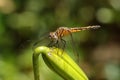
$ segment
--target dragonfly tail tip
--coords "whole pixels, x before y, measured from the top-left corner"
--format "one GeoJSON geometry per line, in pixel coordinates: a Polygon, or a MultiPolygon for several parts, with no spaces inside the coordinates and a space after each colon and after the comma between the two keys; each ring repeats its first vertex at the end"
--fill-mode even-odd
{"type": "Polygon", "coordinates": [[[101,27],[100,25],[96,25],[92,27],[94,27],[94,29],[97,29],[101,27]]]}

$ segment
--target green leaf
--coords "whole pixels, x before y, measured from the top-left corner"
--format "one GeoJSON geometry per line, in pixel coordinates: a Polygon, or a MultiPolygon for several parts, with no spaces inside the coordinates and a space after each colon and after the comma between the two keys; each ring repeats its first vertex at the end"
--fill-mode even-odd
{"type": "Polygon", "coordinates": [[[42,54],[43,59],[48,66],[48,67],[54,71],[66,80],[88,80],[87,76],[85,74],[79,66],[68,56],[68,54],[61,50],[57,48],[50,48],[43,46],[39,46],[41,47],[38,47],[34,49],[33,60],[33,64],[34,72],[35,80],[39,80],[39,65],[38,58],[39,54],[42,54]]]}

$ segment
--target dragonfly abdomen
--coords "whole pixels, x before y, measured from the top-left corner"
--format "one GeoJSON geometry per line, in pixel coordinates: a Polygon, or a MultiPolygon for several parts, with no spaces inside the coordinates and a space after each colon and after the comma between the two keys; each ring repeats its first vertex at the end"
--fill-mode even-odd
{"type": "Polygon", "coordinates": [[[96,29],[100,27],[99,25],[96,25],[94,26],[82,27],[80,27],[70,28],[70,32],[78,32],[84,30],[92,29],[96,29]]]}

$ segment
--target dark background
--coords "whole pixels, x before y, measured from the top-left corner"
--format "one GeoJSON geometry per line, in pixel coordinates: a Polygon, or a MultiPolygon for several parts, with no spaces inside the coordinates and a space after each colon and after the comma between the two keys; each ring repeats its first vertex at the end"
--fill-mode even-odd
{"type": "MultiPolygon", "coordinates": [[[[77,46],[78,46],[77,51],[79,51],[80,57],[80,61],[79,65],[84,71],[86,73],[90,80],[120,80],[120,0],[0,0],[0,80],[33,80],[32,58],[32,44],[37,41],[40,37],[42,35],[48,32],[56,30],[57,27],[64,26],[73,27],[80,26],[97,25],[101,25],[101,28],[96,30],[87,31],[83,31],[78,33],[74,35],[74,41],[77,46]]],[[[41,56],[40,59],[40,69],[41,75],[40,73],[41,80],[63,80],[63,79],[53,72],[46,66],[42,60],[41,56]]]]}

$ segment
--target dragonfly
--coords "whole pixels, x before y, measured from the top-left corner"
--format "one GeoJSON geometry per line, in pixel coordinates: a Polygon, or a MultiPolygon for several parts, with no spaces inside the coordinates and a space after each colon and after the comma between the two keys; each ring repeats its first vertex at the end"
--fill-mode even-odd
{"type": "MultiPolygon", "coordinates": [[[[67,35],[70,35],[72,40],[73,40],[72,33],[79,32],[84,30],[89,30],[89,29],[97,29],[100,28],[100,25],[86,26],[86,27],[73,27],[73,28],[69,28],[69,27],[59,27],[59,28],[57,28],[57,30],[54,31],[54,32],[50,32],[49,35],[47,36],[48,39],[47,40],[49,40],[49,42],[48,45],[47,45],[48,47],[57,47],[57,48],[60,48],[61,47],[64,52],[64,50],[66,45],[66,40],[63,39],[63,37],[67,36],[67,35]],[[62,44],[63,46],[61,47],[61,45],[60,44],[62,44]]],[[[38,44],[38,42],[35,43],[35,45],[38,44]]],[[[44,41],[44,40],[43,40],[44,41]]],[[[44,42],[43,42],[44,43],[44,42]]],[[[46,42],[45,42],[46,43],[46,42]]]]}
{"type": "Polygon", "coordinates": [[[48,45],[48,46],[52,46],[50,47],[57,45],[59,45],[56,47],[60,47],[59,46],[60,41],[63,45],[64,43],[64,45],[63,49],[65,47],[66,41],[62,38],[65,36],[70,35],[72,39],[72,33],[79,32],[85,30],[92,29],[96,29],[100,27],[99,25],[95,25],[93,26],[79,27],[70,28],[66,27],[59,27],[56,31],[52,32],[49,33],[49,37],[51,41],[50,42],[48,45]]]}

